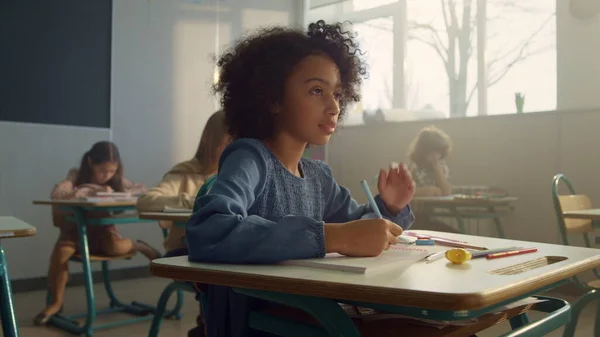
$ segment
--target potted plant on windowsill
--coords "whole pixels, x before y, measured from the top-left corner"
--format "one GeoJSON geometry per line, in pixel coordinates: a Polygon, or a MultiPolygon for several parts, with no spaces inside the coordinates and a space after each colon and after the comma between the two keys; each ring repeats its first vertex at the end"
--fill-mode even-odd
{"type": "Polygon", "coordinates": [[[515,103],[517,111],[517,114],[521,114],[525,111],[523,110],[524,106],[525,100],[525,95],[519,92],[515,93],[515,103]]]}

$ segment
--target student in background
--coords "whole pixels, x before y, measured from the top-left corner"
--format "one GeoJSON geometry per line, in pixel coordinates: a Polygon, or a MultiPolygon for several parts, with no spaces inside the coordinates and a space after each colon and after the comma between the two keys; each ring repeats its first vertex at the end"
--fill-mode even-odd
{"type": "MultiPolygon", "coordinates": [[[[92,196],[99,192],[129,192],[133,194],[145,192],[143,185],[136,185],[123,177],[123,165],[117,148],[112,142],[102,141],[93,145],[91,149],[84,154],[79,168],[70,170],[65,180],[55,186],[51,194],[51,198],[61,200],[84,198],[88,196],[92,196]]],[[[34,322],[39,325],[47,323],[50,318],[61,310],[64,300],[64,295],[68,277],[68,261],[80,249],[79,245],[77,224],[66,221],[67,214],[53,207],[53,219],[54,225],[60,228],[60,235],[51,254],[48,279],[52,303],[36,316],[34,322]]],[[[116,256],[138,251],[150,260],[160,257],[160,253],[142,241],[135,241],[122,237],[115,226],[88,226],[87,230],[89,250],[90,254],[116,256]]],[[[88,216],[106,216],[101,212],[97,214],[88,214],[88,216]]]]}
{"type": "Polygon", "coordinates": [[[449,155],[451,150],[451,141],[448,135],[434,126],[430,126],[422,129],[412,143],[409,152],[410,163],[409,168],[416,185],[415,196],[422,196],[426,197],[433,196],[445,196],[452,194],[452,185],[448,182],[449,174],[449,170],[445,160],[449,155]]]}
{"type": "MultiPolygon", "coordinates": [[[[209,189],[217,171],[219,159],[225,146],[231,142],[231,138],[225,128],[225,113],[220,110],[211,115],[206,124],[202,133],[200,142],[194,158],[176,165],[166,173],[159,185],[150,189],[138,199],[137,208],[139,212],[158,212],[163,211],[165,207],[191,209],[193,208],[197,195],[207,191],[200,191],[201,187],[205,190],[209,189]]],[[[164,241],[164,245],[166,252],[165,257],[188,255],[187,246],[185,240],[185,229],[176,226],[170,221],[159,221],[159,225],[163,228],[168,229],[168,234],[164,241]]],[[[204,335],[204,320],[200,309],[200,313],[197,317],[197,326],[191,329],[188,334],[189,336],[204,335]]]]}
{"type": "MultiPolygon", "coordinates": [[[[199,189],[210,176],[216,174],[219,159],[224,148],[230,141],[230,137],[227,133],[224,122],[224,112],[220,110],[212,114],[205,126],[194,158],[176,165],[164,175],[159,185],[150,189],[138,199],[137,208],[139,212],[162,212],[165,207],[187,209],[192,209],[199,189]]],[[[165,250],[169,252],[187,247],[184,241],[185,229],[173,226],[173,222],[159,221],[160,226],[169,230],[164,242],[165,250]]]]}
{"type": "MultiPolygon", "coordinates": [[[[240,41],[217,61],[222,73],[214,89],[220,96],[229,132],[236,140],[224,150],[220,163],[218,176],[210,192],[196,201],[197,210],[187,223],[186,232],[190,261],[225,263],[275,263],[291,259],[318,258],[334,252],[349,256],[377,256],[398,240],[403,228],[410,227],[414,219],[409,205],[415,188],[409,172],[402,166],[380,171],[376,201],[385,219],[377,218],[369,205],[359,205],[351,196],[349,190],[337,184],[329,167],[323,162],[302,158],[307,145],[325,145],[335,130],[339,119],[344,116],[347,104],[360,101],[360,86],[366,70],[352,33],[340,24],[329,25],[320,21],[310,25],[308,33],[279,27],[262,30],[240,41]]],[[[236,337],[254,336],[255,331],[248,331],[247,316],[250,309],[259,309],[273,304],[245,297],[228,288],[210,285],[208,289],[207,328],[209,337],[225,336],[236,337]]]]}
{"type": "MultiPolygon", "coordinates": [[[[429,126],[422,129],[412,143],[409,150],[409,157],[410,161],[409,168],[416,185],[415,197],[430,197],[452,195],[452,185],[448,182],[449,174],[449,170],[445,160],[450,154],[452,145],[450,137],[444,132],[434,126],[429,126]]],[[[416,220],[414,226],[415,229],[440,231],[445,232],[460,233],[455,229],[446,223],[430,217],[422,208],[416,206],[414,209],[416,220]]]]}

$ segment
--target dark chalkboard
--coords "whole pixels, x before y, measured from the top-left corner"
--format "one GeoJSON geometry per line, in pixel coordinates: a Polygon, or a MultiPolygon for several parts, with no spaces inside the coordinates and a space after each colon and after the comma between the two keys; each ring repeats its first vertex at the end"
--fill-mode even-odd
{"type": "Polygon", "coordinates": [[[0,0],[0,121],[8,121],[110,128],[111,38],[112,0],[0,0]]]}

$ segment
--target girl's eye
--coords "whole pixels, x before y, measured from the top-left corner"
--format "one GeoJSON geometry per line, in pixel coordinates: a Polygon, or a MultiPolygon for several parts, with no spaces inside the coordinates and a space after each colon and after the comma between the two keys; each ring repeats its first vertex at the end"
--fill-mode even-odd
{"type": "Polygon", "coordinates": [[[334,92],[334,98],[339,101],[340,100],[342,99],[342,94],[340,92],[336,92],[335,94],[334,92]]]}
{"type": "Polygon", "coordinates": [[[321,95],[323,93],[323,89],[318,87],[316,88],[311,89],[311,94],[321,95]]]}

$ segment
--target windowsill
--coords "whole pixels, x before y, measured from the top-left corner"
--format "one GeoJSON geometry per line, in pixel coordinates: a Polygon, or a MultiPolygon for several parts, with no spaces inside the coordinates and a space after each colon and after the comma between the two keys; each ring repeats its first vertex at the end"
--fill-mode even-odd
{"type": "Polygon", "coordinates": [[[600,114],[600,107],[595,108],[577,109],[565,109],[545,111],[526,112],[521,114],[514,113],[494,115],[474,116],[457,117],[449,118],[437,118],[400,121],[400,120],[385,121],[380,123],[376,122],[366,124],[340,125],[341,129],[346,129],[362,127],[369,127],[396,124],[421,124],[426,123],[449,122],[454,121],[458,122],[464,120],[485,119],[489,118],[494,119],[517,118],[528,118],[526,117],[539,118],[542,116],[559,116],[569,114],[575,114],[579,115],[584,114],[596,113],[600,114]]]}

